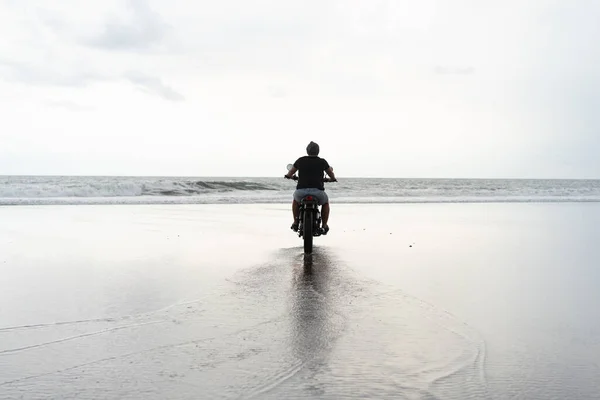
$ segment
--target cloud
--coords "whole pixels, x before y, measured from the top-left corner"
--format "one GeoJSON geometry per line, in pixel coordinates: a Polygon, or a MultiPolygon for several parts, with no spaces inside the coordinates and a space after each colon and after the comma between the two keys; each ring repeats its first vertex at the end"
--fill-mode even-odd
{"type": "Polygon", "coordinates": [[[94,107],[86,106],[72,101],[66,100],[47,100],[43,102],[43,103],[50,107],[67,109],[67,110],[79,112],[88,111],[92,111],[96,109],[94,107]]]}
{"type": "Polygon", "coordinates": [[[54,86],[83,87],[88,85],[92,82],[106,80],[106,77],[96,73],[83,70],[76,71],[66,67],[58,68],[53,69],[51,65],[46,65],[36,66],[22,62],[0,59],[0,67],[8,73],[3,74],[8,81],[14,81],[27,84],[46,86],[54,86]]]}
{"type": "Polygon", "coordinates": [[[164,38],[169,28],[169,26],[163,22],[159,15],[152,10],[146,1],[142,0],[128,0],[130,14],[129,18],[125,19],[114,16],[104,24],[103,32],[95,37],[83,41],[83,43],[94,47],[110,50],[137,51],[142,51],[151,49],[160,44],[164,38]]]}
{"type": "MultiPolygon", "coordinates": [[[[28,85],[80,88],[101,82],[114,82],[124,79],[149,94],[156,95],[170,101],[182,101],[186,99],[183,95],[164,83],[159,77],[148,75],[139,71],[129,71],[122,74],[101,74],[96,72],[60,67],[30,65],[25,63],[12,61],[0,58],[0,77],[4,76],[5,80],[28,85]]],[[[82,110],[82,108],[73,104],[45,102],[46,104],[66,108],[82,110]]]]}
{"type": "Polygon", "coordinates": [[[171,101],[181,101],[186,100],[184,96],[170,87],[164,84],[160,78],[149,76],[137,71],[129,71],[123,75],[124,78],[145,92],[155,94],[171,101]]]}

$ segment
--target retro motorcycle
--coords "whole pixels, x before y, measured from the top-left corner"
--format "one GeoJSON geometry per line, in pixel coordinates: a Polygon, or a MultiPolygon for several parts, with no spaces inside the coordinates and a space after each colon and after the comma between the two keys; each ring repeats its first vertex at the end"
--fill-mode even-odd
{"type": "MultiPolygon", "coordinates": [[[[317,199],[314,196],[308,195],[302,198],[299,204],[299,218],[298,233],[299,237],[303,238],[304,250],[304,254],[311,254],[313,247],[313,238],[325,234],[321,226],[322,219],[321,218],[320,206],[317,199]]],[[[334,182],[331,178],[323,177],[323,182],[334,182]]],[[[294,165],[288,163],[287,170],[290,171],[294,165]]],[[[294,174],[290,179],[297,181],[298,177],[294,174]]]]}

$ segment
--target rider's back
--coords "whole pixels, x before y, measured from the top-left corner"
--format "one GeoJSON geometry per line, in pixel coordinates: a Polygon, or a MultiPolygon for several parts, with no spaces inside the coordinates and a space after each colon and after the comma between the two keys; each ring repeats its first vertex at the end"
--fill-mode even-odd
{"type": "Polygon", "coordinates": [[[316,188],[324,190],[323,177],[324,171],[328,169],[329,165],[326,160],[317,156],[305,156],[300,158],[294,163],[294,167],[299,170],[297,189],[312,188],[316,188]]]}

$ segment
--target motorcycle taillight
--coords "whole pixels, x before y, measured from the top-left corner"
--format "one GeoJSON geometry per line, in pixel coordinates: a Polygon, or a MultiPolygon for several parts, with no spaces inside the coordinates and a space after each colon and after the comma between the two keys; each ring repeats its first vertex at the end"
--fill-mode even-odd
{"type": "Polygon", "coordinates": [[[311,201],[313,200],[313,197],[312,196],[308,196],[307,195],[306,200],[311,201]]]}

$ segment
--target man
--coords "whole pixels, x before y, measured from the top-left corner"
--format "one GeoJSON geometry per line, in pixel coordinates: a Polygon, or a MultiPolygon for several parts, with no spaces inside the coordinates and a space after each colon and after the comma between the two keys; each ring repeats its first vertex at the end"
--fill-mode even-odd
{"type": "Polygon", "coordinates": [[[326,181],[337,182],[333,170],[325,159],[319,157],[319,145],[311,141],[306,148],[307,155],[300,158],[295,162],[292,169],[284,177],[290,180],[294,174],[299,171],[298,183],[293,196],[293,202],[292,207],[294,222],[290,229],[297,231],[299,224],[299,204],[302,198],[308,195],[314,196],[322,207],[322,223],[323,235],[329,231],[328,222],[330,211],[329,199],[324,189],[324,183],[323,171],[331,178],[326,181]]]}

